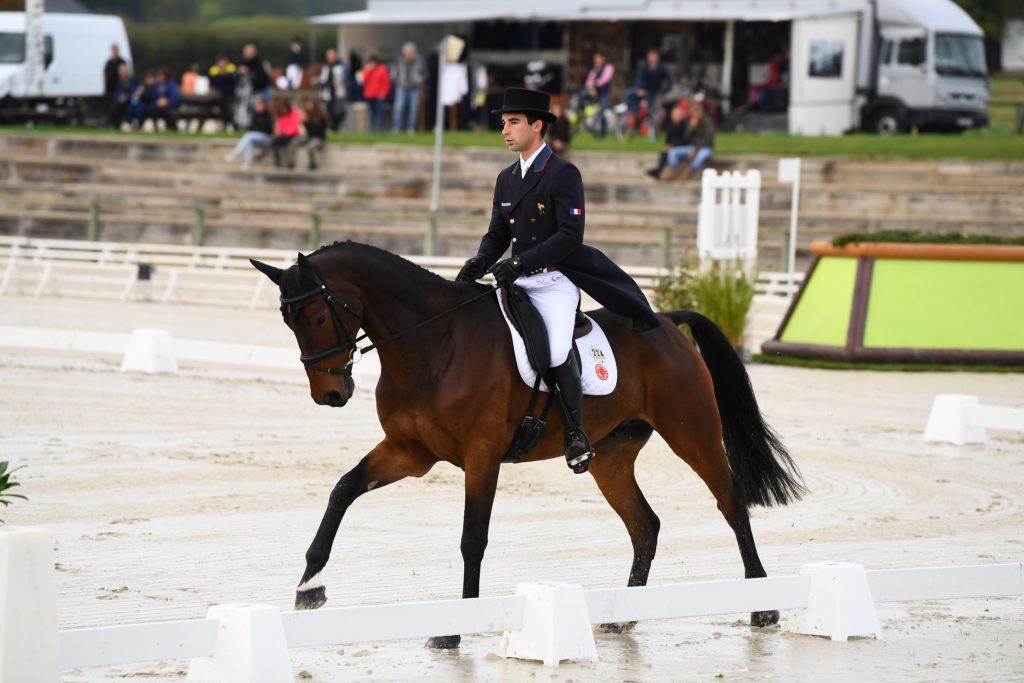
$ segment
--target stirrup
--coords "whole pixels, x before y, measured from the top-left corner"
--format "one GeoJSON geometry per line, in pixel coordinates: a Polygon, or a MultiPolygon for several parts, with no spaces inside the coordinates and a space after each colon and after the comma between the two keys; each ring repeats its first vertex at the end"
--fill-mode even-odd
{"type": "Polygon", "coordinates": [[[565,455],[567,464],[572,471],[577,474],[587,473],[590,463],[594,457],[594,452],[587,438],[578,433],[574,432],[569,435],[565,455]],[[585,444],[585,451],[574,456],[570,456],[568,446],[575,443],[580,443],[585,444]]]}

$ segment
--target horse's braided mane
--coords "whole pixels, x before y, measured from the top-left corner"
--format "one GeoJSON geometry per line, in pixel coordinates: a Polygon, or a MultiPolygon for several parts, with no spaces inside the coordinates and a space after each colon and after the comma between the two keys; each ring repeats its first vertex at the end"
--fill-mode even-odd
{"type": "Polygon", "coordinates": [[[337,251],[351,253],[360,258],[366,258],[383,261],[411,278],[416,278],[424,276],[447,283],[449,281],[433,272],[389,251],[370,245],[346,240],[348,241],[337,241],[329,245],[322,246],[309,256],[314,256],[323,252],[332,252],[337,251]]]}

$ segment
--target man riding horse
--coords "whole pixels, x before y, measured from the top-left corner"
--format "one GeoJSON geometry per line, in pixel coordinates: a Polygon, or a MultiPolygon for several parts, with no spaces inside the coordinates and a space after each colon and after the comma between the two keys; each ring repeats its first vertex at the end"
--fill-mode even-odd
{"type": "Polygon", "coordinates": [[[612,312],[631,318],[638,332],[656,328],[659,323],[644,294],[632,278],[595,247],[583,244],[585,220],[584,190],[580,171],[570,162],[556,156],[544,141],[547,126],[557,119],[549,110],[550,96],[542,92],[518,88],[507,88],[502,108],[492,111],[502,116],[504,141],[510,150],[520,153],[517,162],[501,171],[496,180],[490,225],[481,242],[477,255],[468,259],[455,280],[473,281],[492,271],[499,285],[506,287],[513,283],[526,292],[545,323],[550,348],[551,372],[557,388],[566,423],[564,442],[566,462],[575,473],[586,472],[595,453],[583,428],[581,373],[572,355],[573,331],[580,287],[612,312]],[[498,261],[511,243],[511,257],[498,261]]]}

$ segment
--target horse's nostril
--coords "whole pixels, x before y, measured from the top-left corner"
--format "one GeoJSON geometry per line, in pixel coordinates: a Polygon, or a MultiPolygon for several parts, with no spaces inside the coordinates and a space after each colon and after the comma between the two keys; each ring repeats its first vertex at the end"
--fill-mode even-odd
{"type": "Polygon", "coordinates": [[[340,392],[331,390],[327,392],[323,395],[322,402],[327,405],[333,407],[339,407],[344,405],[344,401],[340,392]]]}

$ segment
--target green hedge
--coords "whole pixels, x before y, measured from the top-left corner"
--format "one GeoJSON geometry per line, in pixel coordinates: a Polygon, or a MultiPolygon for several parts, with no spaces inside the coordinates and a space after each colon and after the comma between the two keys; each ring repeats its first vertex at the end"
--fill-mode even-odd
{"type": "MultiPolygon", "coordinates": [[[[149,24],[127,23],[136,74],[140,75],[148,69],[158,69],[168,65],[177,77],[193,63],[198,63],[204,72],[214,63],[218,55],[225,54],[237,64],[240,60],[243,44],[254,42],[260,47],[260,54],[275,68],[282,68],[287,64],[291,38],[296,35],[302,38],[308,53],[310,46],[310,26],[302,20],[281,18],[228,19],[210,24],[194,23],[164,22],[149,24]]],[[[336,44],[336,32],[331,26],[316,29],[316,55],[311,56],[311,62],[322,61],[323,52],[336,44]]]]}
{"type": "Polygon", "coordinates": [[[903,230],[884,230],[875,232],[859,233],[847,233],[834,238],[832,242],[833,246],[838,247],[853,243],[877,243],[881,242],[888,243],[955,244],[1014,245],[1024,245],[1024,237],[1012,237],[978,234],[965,235],[960,233],[937,233],[903,230]]]}

